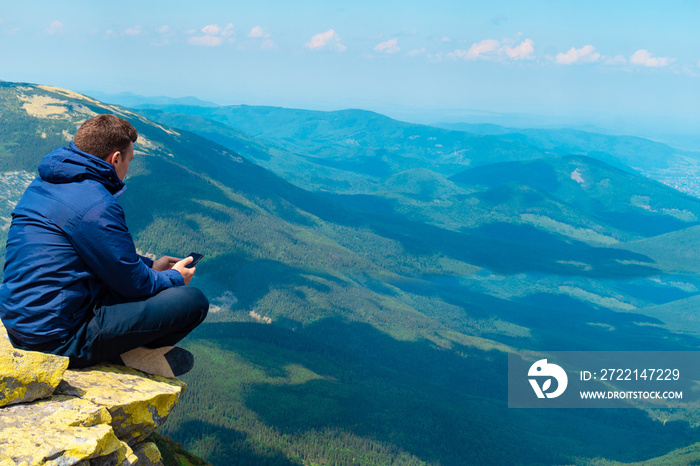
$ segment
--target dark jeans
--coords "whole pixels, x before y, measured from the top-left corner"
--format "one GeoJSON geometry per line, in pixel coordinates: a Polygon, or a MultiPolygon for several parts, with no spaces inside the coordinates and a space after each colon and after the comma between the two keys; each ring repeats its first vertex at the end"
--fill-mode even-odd
{"type": "Polygon", "coordinates": [[[69,367],[74,368],[86,367],[105,361],[121,363],[119,355],[135,348],[143,346],[153,348],[174,345],[185,337],[205,319],[209,305],[207,298],[199,289],[188,286],[180,286],[166,289],[151,297],[140,301],[124,302],[108,302],[94,308],[94,315],[89,318],[70,336],[65,339],[28,347],[21,345],[25,349],[62,355],[70,358],[69,367]]]}

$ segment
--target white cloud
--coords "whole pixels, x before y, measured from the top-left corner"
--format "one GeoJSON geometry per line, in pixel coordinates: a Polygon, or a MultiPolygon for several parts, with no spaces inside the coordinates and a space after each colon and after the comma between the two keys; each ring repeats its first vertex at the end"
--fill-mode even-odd
{"type": "Polygon", "coordinates": [[[189,38],[188,41],[189,44],[197,46],[222,46],[224,38],[213,36],[207,35],[205,36],[194,36],[189,38]]]}
{"type": "Polygon", "coordinates": [[[270,35],[265,29],[260,26],[254,26],[247,35],[251,40],[241,46],[245,47],[249,44],[254,44],[258,45],[261,50],[271,50],[277,48],[277,45],[273,40],[269,39],[270,35]]]}
{"type": "Polygon", "coordinates": [[[269,50],[276,49],[277,47],[276,43],[274,41],[270,40],[265,40],[260,44],[260,48],[264,50],[269,50]]]}
{"type": "Polygon", "coordinates": [[[472,45],[468,50],[464,50],[458,49],[446,55],[448,58],[455,59],[460,58],[466,60],[474,60],[478,59],[493,60],[502,60],[506,57],[515,60],[529,59],[533,58],[534,48],[532,39],[526,39],[515,47],[505,44],[493,39],[485,39],[472,45]]]}
{"type": "Polygon", "coordinates": [[[328,30],[328,31],[314,35],[309,42],[305,44],[306,47],[313,50],[321,50],[325,49],[336,50],[340,52],[346,51],[347,47],[342,44],[340,37],[333,29],[328,30]]]}
{"type": "Polygon", "coordinates": [[[513,48],[506,46],[504,48],[506,55],[512,59],[516,60],[520,60],[533,58],[534,48],[532,39],[526,39],[517,46],[513,48]]]}
{"type": "MultiPolygon", "coordinates": [[[[225,42],[231,43],[235,42],[235,38],[233,37],[235,33],[233,24],[231,23],[222,28],[216,24],[207,25],[200,30],[205,35],[193,36],[188,39],[188,43],[191,45],[200,46],[221,46],[225,42]]],[[[195,31],[189,30],[186,34],[193,34],[195,31]]]]}
{"type": "Polygon", "coordinates": [[[400,48],[397,44],[398,38],[395,37],[387,41],[380,43],[374,47],[374,51],[381,52],[388,54],[393,54],[399,52],[400,48]]]}
{"type": "Polygon", "coordinates": [[[407,56],[414,57],[420,55],[425,54],[427,48],[423,47],[419,49],[416,49],[412,50],[406,54],[409,55],[407,56]]]}
{"type": "Polygon", "coordinates": [[[676,72],[682,74],[692,77],[696,78],[700,77],[700,73],[697,68],[700,68],[700,62],[699,62],[694,66],[685,65],[681,67],[679,67],[676,71],[676,72]]]}
{"type": "Polygon", "coordinates": [[[647,67],[663,67],[667,66],[672,63],[675,59],[668,57],[653,57],[649,51],[644,49],[640,49],[630,56],[629,63],[647,67]]]}
{"type": "Polygon", "coordinates": [[[474,43],[462,58],[476,58],[481,55],[496,51],[500,45],[499,41],[491,39],[487,39],[481,41],[477,43],[474,43]]]}
{"type": "Polygon", "coordinates": [[[210,35],[214,36],[218,35],[221,31],[221,29],[218,25],[214,24],[212,25],[208,25],[203,28],[202,29],[202,33],[203,31],[206,35],[210,35]]]}
{"type": "Polygon", "coordinates": [[[253,38],[268,38],[270,35],[260,26],[256,26],[251,29],[251,30],[248,35],[248,37],[253,38]]]}
{"type": "Polygon", "coordinates": [[[175,33],[168,25],[164,25],[156,29],[156,31],[160,36],[156,38],[156,40],[152,43],[157,46],[164,46],[170,44],[170,40],[174,35],[175,37],[175,33]]]}
{"type": "Polygon", "coordinates": [[[56,20],[52,22],[51,22],[47,28],[46,31],[47,33],[52,35],[54,34],[61,33],[63,30],[63,25],[60,21],[56,20]]]}
{"type": "Polygon", "coordinates": [[[221,36],[222,34],[225,38],[226,37],[233,35],[235,32],[233,23],[229,23],[221,32],[221,36]]]}
{"type": "Polygon", "coordinates": [[[126,29],[124,32],[124,34],[131,36],[136,36],[141,34],[141,27],[139,26],[134,26],[134,27],[126,29]]]}
{"type": "Polygon", "coordinates": [[[556,63],[561,64],[568,65],[576,63],[592,63],[600,60],[601,56],[592,45],[585,45],[583,48],[577,49],[572,47],[567,53],[558,53],[555,58],[556,63]]]}
{"type": "Polygon", "coordinates": [[[450,42],[453,40],[450,37],[446,36],[445,36],[440,39],[441,42],[450,42]]]}
{"type": "Polygon", "coordinates": [[[606,65],[624,65],[627,63],[627,59],[623,56],[621,55],[617,55],[613,57],[604,57],[604,59],[603,63],[606,65]]]}

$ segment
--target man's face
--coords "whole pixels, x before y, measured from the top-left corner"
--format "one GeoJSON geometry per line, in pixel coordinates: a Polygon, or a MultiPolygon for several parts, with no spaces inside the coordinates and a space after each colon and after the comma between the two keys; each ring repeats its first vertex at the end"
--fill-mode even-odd
{"type": "Polygon", "coordinates": [[[133,160],[134,154],[133,144],[131,142],[128,148],[120,153],[116,158],[113,164],[118,177],[123,182],[129,170],[129,163],[133,160]]]}

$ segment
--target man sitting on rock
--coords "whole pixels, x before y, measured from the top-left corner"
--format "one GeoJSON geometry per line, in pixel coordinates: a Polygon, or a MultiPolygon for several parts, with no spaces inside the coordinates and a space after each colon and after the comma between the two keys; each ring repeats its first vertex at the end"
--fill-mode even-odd
{"type": "Polygon", "coordinates": [[[136,129],[127,121],[112,115],[100,115],[86,121],[79,129],[68,148],[58,148],[44,157],[38,168],[39,175],[28,187],[12,213],[12,222],[8,235],[4,281],[0,287],[0,315],[14,346],[19,349],[41,351],[70,357],[70,367],[79,368],[106,361],[122,364],[153,374],[169,377],[181,375],[192,368],[193,356],[185,350],[174,346],[205,319],[209,304],[201,290],[187,286],[196,270],[188,267],[191,257],[182,260],[167,256],[154,261],[137,254],[117,198],[126,188],[123,182],[134,154],[133,144],[138,136],[136,129]]]}

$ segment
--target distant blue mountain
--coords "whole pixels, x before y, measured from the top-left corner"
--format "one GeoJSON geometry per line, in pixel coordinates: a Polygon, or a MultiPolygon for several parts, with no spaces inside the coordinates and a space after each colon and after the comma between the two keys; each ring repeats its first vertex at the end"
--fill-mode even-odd
{"type": "Polygon", "coordinates": [[[203,106],[201,107],[217,107],[218,104],[202,100],[192,96],[177,98],[162,96],[143,96],[128,92],[112,94],[98,91],[89,91],[84,93],[106,103],[114,104],[126,107],[139,107],[153,105],[153,106],[172,105],[203,106]]]}
{"type": "Polygon", "coordinates": [[[624,169],[634,168],[643,170],[666,169],[675,164],[684,162],[683,158],[687,157],[693,159],[700,160],[700,153],[674,148],[664,144],[639,137],[614,135],[568,128],[554,129],[517,129],[487,124],[446,123],[438,126],[446,129],[501,136],[506,140],[518,141],[561,154],[588,155],[624,169]]]}
{"type": "MultiPolygon", "coordinates": [[[[617,136],[571,129],[530,129],[516,130],[491,124],[448,124],[446,129],[402,122],[371,112],[360,110],[328,112],[267,107],[233,106],[206,108],[182,105],[158,106],[148,105],[148,109],[156,109],[164,113],[160,116],[150,114],[154,119],[167,118],[165,114],[172,113],[194,115],[221,123],[244,132],[260,141],[287,151],[297,156],[302,155],[310,162],[359,174],[376,175],[361,167],[368,165],[377,166],[384,163],[389,171],[378,174],[389,176],[410,168],[427,168],[447,176],[455,174],[458,169],[504,161],[529,160],[552,155],[587,155],[624,170],[651,174],[691,166],[700,167],[700,154],[675,148],[643,138],[628,136],[617,136]]],[[[282,177],[284,172],[277,171],[282,177]]]]}

